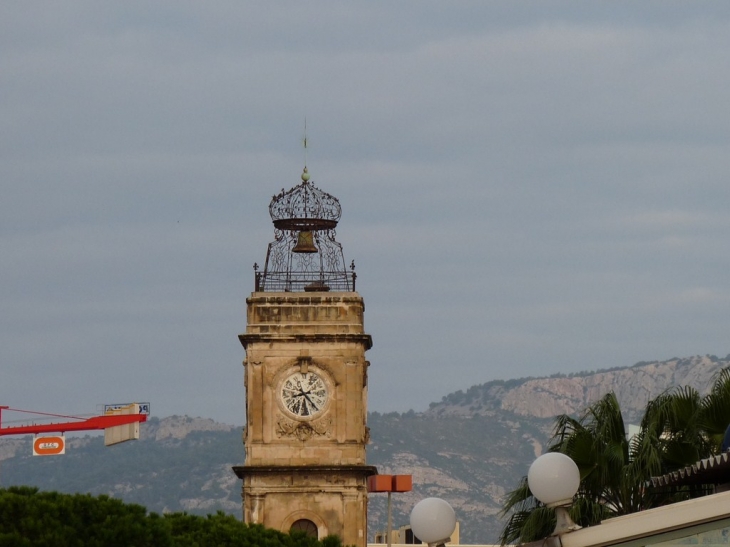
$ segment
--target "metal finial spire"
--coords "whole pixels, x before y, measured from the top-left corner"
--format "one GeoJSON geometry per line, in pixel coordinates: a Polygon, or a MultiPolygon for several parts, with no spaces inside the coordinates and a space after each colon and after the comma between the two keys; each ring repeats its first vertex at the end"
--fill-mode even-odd
{"type": "Polygon", "coordinates": [[[300,184],[273,197],[269,205],[269,212],[274,225],[275,240],[269,244],[264,272],[257,272],[256,291],[282,291],[286,292],[303,291],[315,292],[328,291],[355,291],[355,271],[347,271],[341,246],[335,239],[335,229],[341,217],[341,207],[338,199],[319,189],[311,183],[306,165],[302,172],[300,184]]]}
{"type": "Polygon", "coordinates": [[[306,171],[307,161],[307,150],[308,146],[307,133],[307,128],[306,117],[305,115],[304,124],[304,135],[302,143],[303,143],[304,151],[304,165],[306,171]]]}

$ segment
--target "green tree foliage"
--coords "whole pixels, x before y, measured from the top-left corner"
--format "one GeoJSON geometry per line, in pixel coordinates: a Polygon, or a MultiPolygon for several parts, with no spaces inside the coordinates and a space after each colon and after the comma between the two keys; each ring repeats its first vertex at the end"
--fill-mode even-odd
{"type": "Polygon", "coordinates": [[[267,547],[342,547],[339,538],[331,536],[320,542],[301,533],[286,534],[257,525],[247,525],[221,512],[203,517],[179,513],[160,515],[147,512],[144,507],[134,504],[127,504],[107,496],[71,495],[40,491],[30,487],[12,487],[8,489],[0,489],[0,547],[48,547],[62,545],[69,547],[113,547],[117,546],[156,547],[256,546],[267,547]]]}
{"type": "Polygon", "coordinates": [[[144,507],[132,504],[126,505],[120,501],[106,496],[93,497],[86,495],[67,495],[50,492],[39,493],[36,488],[24,487],[13,487],[6,490],[0,490],[0,546],[11,545],[43,547],[61,545],[72,547],[79,546],[116,546],[129,545],[150,546],[154,545],[165,546],[174,545],[168,530],[160,518],[148,518],[144,507]]]}
{"type": "MultiPolygon", "coordinates": [[[[681,490],[667,493],[654,491],[646,486],[648,479],[692,464],[701,459],[719,453],[724,434],[730,420],[730,369],[723,369],[717,376],[709,393],[703,397],[692,387],[679,387],[661,394],[647,405],[639,433],[629,441],[618,401],[614,393],[609,393],[586,409],[577,419],[567,415],[558,416],[555,423],[554,436],[547,450],[565,453],[577,463],[582,481],[569,513],[574,521],[582,526],[590,526],[610,517],[627,514],[685,498],[687,494],[681,490]]],[[[532,496],[524,476],[517,487],[509,493],[503,506],[502,515],[511,514],[499,538],[502,543],[529,542],[548,536],[555,527],[555,513],[532,496]]]]}

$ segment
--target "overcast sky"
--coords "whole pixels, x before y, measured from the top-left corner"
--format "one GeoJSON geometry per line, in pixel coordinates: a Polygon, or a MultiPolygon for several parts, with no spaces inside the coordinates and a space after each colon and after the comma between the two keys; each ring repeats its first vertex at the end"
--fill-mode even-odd
{"type": "Polygon", "coordinates": [[[149,400],[153,415],[185,414],[244,424],[243,350],[236,336],[245,331],[245,299],[254,288],[253,263],[262,264],[274,233],[267,207],[273,194],[300,183],[305,116],[309,143],[307,163],[315,185],[339,198],[344,212],[336,233],[348,263],[354,258],[374,346],[370,353],[370,410],[421,410],[450,392],[492,380],[575,372],[699,354],[728,355],[730,236],[730,2],[719,2],[535,2],[323,1],[106,2],[64,1],[0,3],[0,405],[69,414],[95,412],[100,404],[149,400]]]}

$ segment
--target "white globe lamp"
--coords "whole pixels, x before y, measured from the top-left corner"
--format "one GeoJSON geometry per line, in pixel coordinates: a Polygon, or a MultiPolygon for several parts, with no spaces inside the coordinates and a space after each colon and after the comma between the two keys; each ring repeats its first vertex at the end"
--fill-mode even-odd
{"type": "Polygon", "coordinates": [[[450,504],[444,500],[439,498],[426,498],[417,503],[412,510],[410,517],[410,523],[413,534],[419,539],[430,546],[442,545],[449,541],[451,535],[454,531],[456,526],[456,516],[454,511],[450,504]]]}
{"type": "Polygon", "coordinates": [[[552,535],[557,535],[581,528],[571,520],[567,509],[570,505],[580,485],[580,472],[574,461],[565,454],[554,452],[549,452],[537,458],[530,467],[528,473],[528,483],[530,490],[535,497],[547,506],[556,509],[557,525],[552,535]]]}

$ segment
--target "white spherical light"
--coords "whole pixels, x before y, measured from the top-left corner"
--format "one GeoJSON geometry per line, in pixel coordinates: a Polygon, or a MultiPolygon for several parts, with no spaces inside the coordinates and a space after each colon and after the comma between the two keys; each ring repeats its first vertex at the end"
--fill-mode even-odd
{"type": "Polygon", "coordinates": [[[442,499],[438,498],[426,498],[417,503],[412,510],[410,517],[410,523],[413,534],[424,543],[433,544],[444,543],[448,541],[456,526],[456,516],[454,511],[450,504],[442,499]]]}
{"type": "Polygon", "coordinates": [[[570,504],[580,485],[580,474],[577,466],[573,460],[565,454],[554,452],[550,452],[538,457],[529,468],[528,475],[528,484],[533,495],[539,500],[548,506],[556,506],[570,504]]]}

